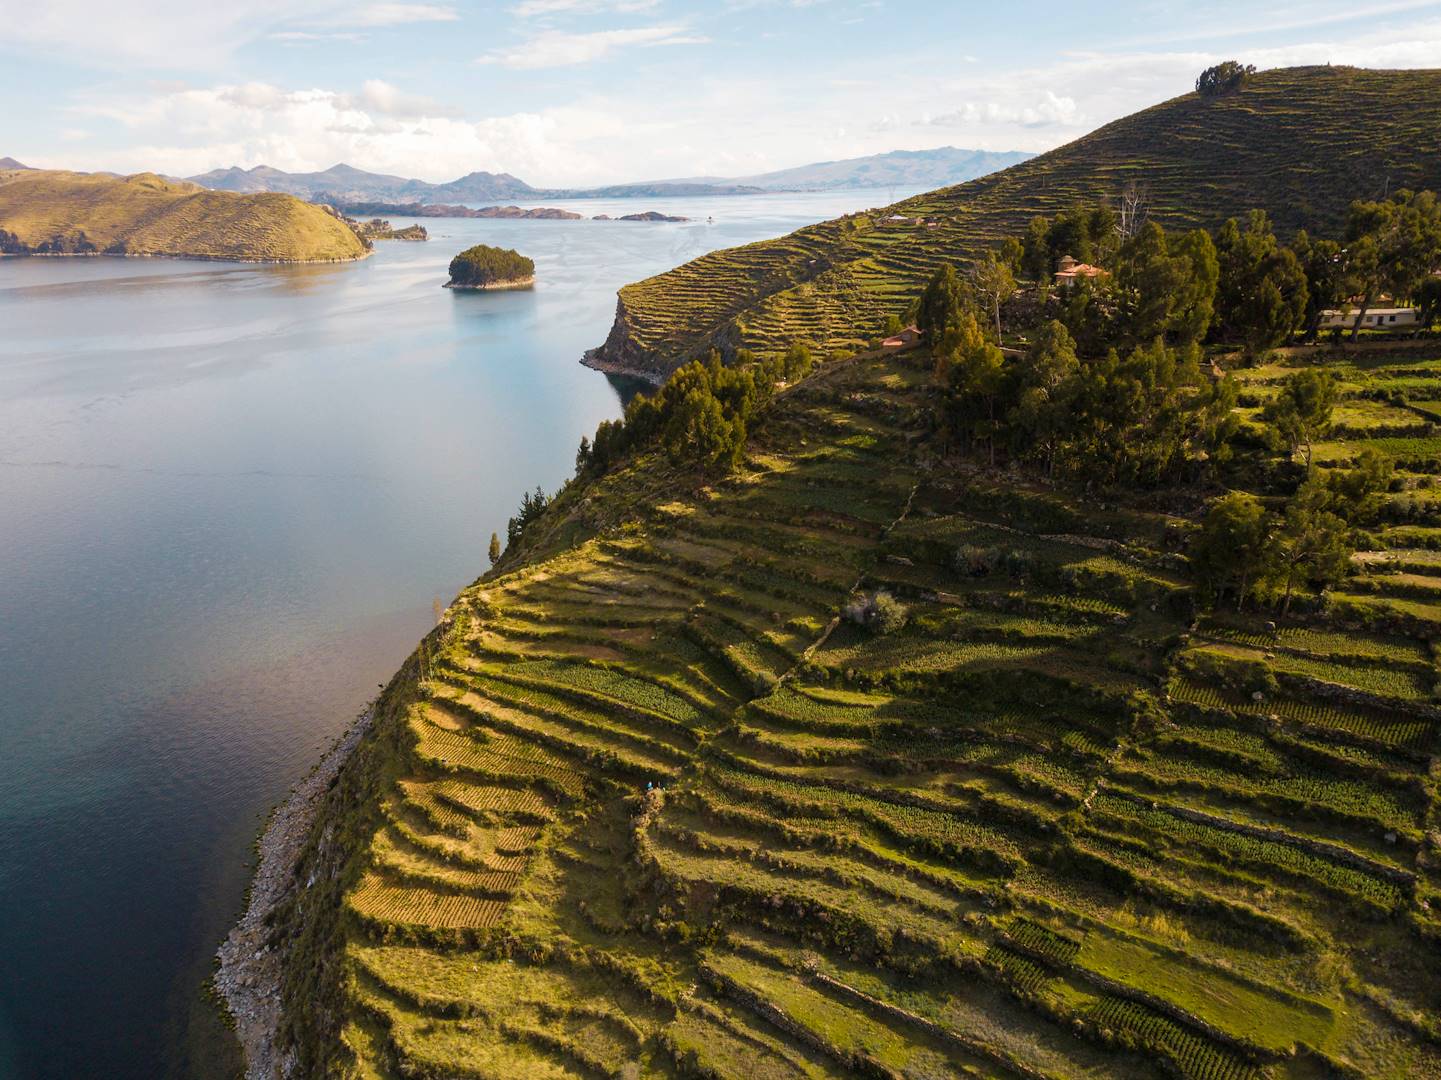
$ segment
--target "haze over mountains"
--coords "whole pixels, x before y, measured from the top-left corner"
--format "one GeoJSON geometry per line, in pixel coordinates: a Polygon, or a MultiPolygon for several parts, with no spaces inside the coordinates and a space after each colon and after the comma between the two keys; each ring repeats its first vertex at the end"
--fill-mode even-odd
{"type": "Polygon", "coordinates": [[[369,172],[342,163],[320,172],[289,173],[263,165],[248,169],[234,167],[213,170],[187,179],[206,187],[237,192],[283,192],[311,199],[346,202],[379,201],[436,203],[538,198],[633,197],[752,194],[764,192],[824,191],[851,188],[932,188],[964,182],[1033,157],[1025,152],[998,152],[942,147],[924,151],[899,151],[851,159],[818,163],[741,178],[699,177],[661,180],[583,189],[536,188],[510,174],[477,171],[443,184],[369,172]]]}

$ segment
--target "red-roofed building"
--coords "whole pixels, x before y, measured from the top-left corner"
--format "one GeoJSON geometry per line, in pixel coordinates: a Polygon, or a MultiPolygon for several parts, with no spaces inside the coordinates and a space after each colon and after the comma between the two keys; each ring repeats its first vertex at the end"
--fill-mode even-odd
{"type": "Polygon", "coordinates": [[[1092,280],[1109,276],[1109,272],[1099,267],[1079,262],[1069,254],[1059,259],[1058,268],[1054,275],[1054,284],[1061,288],[1068,288],[1080,280],[1092,280]]]}
{"type": "Polygon", "coordinates": [[[919,345],[923,337],[923,332],[913,325],[905,328],[896,334],[883,340],[881,344],[884,349],[896,351],[913,348],[919,345]]]}

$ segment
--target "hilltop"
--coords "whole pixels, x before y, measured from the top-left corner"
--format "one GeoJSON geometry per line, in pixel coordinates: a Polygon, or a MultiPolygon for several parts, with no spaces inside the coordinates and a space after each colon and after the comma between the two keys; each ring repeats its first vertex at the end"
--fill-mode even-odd
{"type": "Polygon", "coordinates": [[[7,170],[28,170],[32,167],[25,165],[13,158],[8,157],[0,157],[0,171],[7,170]]]}
{"type": "Polygon", "coordinates": [[[741,346],[769,351],[799,341],[823,348],[851,347],[873,336],[888,315],[898,312],[942,259],[964,262],[1011,234],[1019,234],[1033,215],[1051,214],[1079,202],[1116,202],[1129,184],[1138,185],[1150,217],[1168,227],[1217,224],[1252,208],[1266,209],[1286,236],[1304,223],[1312,232],[1333,233],[1352,199],[1377,197],[1388,189],[1441,186],[1441,115],[1427,104],[1441,94],[1441,72],[1314,67],[1269,71],[1254,76],[1239,92],[1212,99],[1191,93],[1122,119],[1056,150],[969,183],[908,199],[893,206],[821,224],[779,239],[712,253],[620,292],[616,321],[607,341],[590,355],[592,365],[656,381],[714,344],[729,354],[741,346]]]}
{"type": "Polygon", "coordinates": [[[340,218],[322,208],[282,194],[240,195],[208,191],[190,183],[171,181],[146,172],[127,177],[42,170],[0,172],[0,250],[7,253],[144,255],[287,262],[336,261],[363,258],[368,248],[340,218]]]}

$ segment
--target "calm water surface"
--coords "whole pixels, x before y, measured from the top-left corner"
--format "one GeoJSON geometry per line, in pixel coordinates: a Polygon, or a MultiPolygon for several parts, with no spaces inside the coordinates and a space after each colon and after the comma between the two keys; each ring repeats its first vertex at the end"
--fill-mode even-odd
{"type": "Polygon", "coordinates": [[[430,623],[433,598],[447,600],[485,568],[488,539],[536,483],[552,489],[570,473],[578,438],[621,409],[616,388],[576,360],[608,333],[617,288],[713,249],[776,235],[886,198],[866,193],[571,204],[585,215],[657,209],[696,218],[689,224],[427,220],[428,244],[383,243],[365,263],[331,267],[269,267],[160,260],[0,259],[0,1078],[224,1076],[233,1066],[222,1030],[200,995],[213,950],[241,906],[254,836],[266,813],[390,675],[430,623]],[[460,295],[440,288],[450,256],[476,241],[516,248],[537,261],[534,292],[460,295]]]}

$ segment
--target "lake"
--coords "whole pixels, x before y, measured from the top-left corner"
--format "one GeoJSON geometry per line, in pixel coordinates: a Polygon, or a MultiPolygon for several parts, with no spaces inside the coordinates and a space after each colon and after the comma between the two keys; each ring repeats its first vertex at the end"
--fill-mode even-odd
{"type": "Polygon", "coordinates": [[[555,488],[571,473],[578,439],[621,410],[617,387],[577,361],[609,331],[618,288],[716,248],[751,242],[907,193],[852,193],[558,203],[588,215],[658,210],[695,219],[685,224],[427,219],[428,243],[378,242],[375,256],[355,265],[288,267],[144,259],[0,259],[0,913],[0,1077],[137,1078],[231,1076],[235,1051],[202,990],[215,948],[240,910],[256,835],[267,813],[394,671],[432,621],[433,600],[447,601],[485,569],[487,545],[531,487],[555,488]],[[536,260],[538,286],[531,292],[459,293],[441,288],[451,256],[477,241],[516,249],[536,260]]]}

